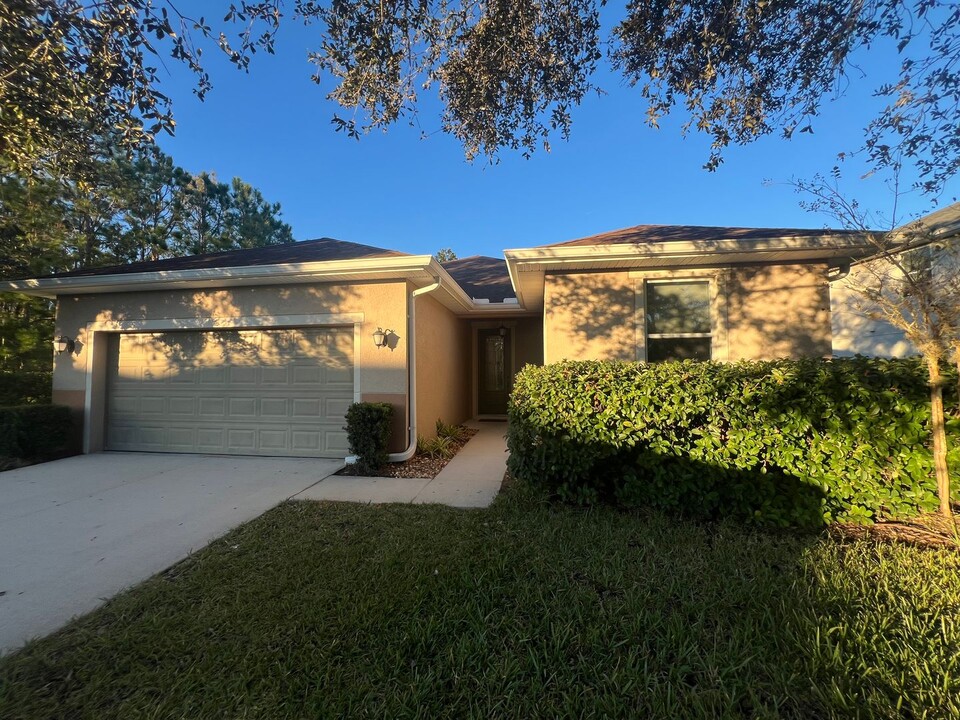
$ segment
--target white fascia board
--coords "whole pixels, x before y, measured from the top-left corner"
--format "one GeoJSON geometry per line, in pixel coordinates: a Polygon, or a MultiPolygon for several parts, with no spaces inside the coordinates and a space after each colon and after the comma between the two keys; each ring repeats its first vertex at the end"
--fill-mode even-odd
{"type": "MultiPolygon", "coordinates": [[[[486,313],[492,310],[489,305],[474,302],[439,263],[430,254],[381,258],[200,269],[25,279],[0,282],[0,291],[18,292],[52,299],[62,295],[153,291],[157,290],[275,284],[299,284],[312,282],[379,280],[406,280],[418,286],[424,286],[441,279],[441,287],[463,314],[486,313]]],[[[519,308],[512,306],[509,310],[516,312],[519,308]]]]}
{"type": "Polygon", "coordinates": [[[441,283],[440,291],[444,293],[453,300],[453,302],[465,312],[470,312],[476,305],[472,298],[466,293],[442,265],[431,256],[428,271],[431,274],[441,283]]]}
{"type": "Polygon", "coordinates": [[[232,286],[248,284],[274,284],[320,282],[332,277],[342,278],[355,276],[364,279],[412,279],[411,275],[421,274],[434,263],[432,256],[419,255],[381,258],[218,268],[42,278],[0,282],[0,291],[19,292],[53,299],[59,295],[104,293],[212,286],[232,286]]]}
{"type": "Polygon", "coordinates": [[[636,244],[626,243],[505,250],[504,254],[511,271],[511,280],[515,278],[512,268],[513,263],[522,262],[549,265],[577,262],[601,264],[605,262],[631,260],[698,257],[718,254],[742,256],[746,259],[754,258],[760,260],[771,253],[825,251],[826,256],[837,253],[856,252],[869,247],[869,240],[855,236],[843,235],[825,235],[813,237],[775,237],[771,238],[676,241],[636,244]]]}
{"type": "Polygon", "coordinates": [[[729,256],[735,256],[739,262],[762,261],[772,254],[824,252],[824,259],[854,255],[863,255],[870,246],[868,240],[858,236],[825,234],[813,237],[775,237],[755,239],[732,239],[677,241],[637,244],[629,243],[510,249],[504,251],[509,275],[521,305],[530,306],[529,299],[525,299],[519,264],[539,266],[533,273],[541,275],[547,270],[560,270],[569,265],[590,265],[600,270],[619,262],[674,259],[681,267],[686,259],[725,255],[725,264],[730,262],[729,256]]]}

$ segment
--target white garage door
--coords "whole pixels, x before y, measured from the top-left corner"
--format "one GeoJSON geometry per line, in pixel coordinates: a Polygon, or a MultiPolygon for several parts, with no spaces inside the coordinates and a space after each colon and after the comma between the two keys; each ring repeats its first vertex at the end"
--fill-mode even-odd
{"type": "Polygon", "coordinates": [[[266,330],[188,331],[118,334],[110,338],[107,384],[107,446],[108,450],[288,456],[343,457],[348,453],[344,415],[354,396],[353,327],[266,330]]]}

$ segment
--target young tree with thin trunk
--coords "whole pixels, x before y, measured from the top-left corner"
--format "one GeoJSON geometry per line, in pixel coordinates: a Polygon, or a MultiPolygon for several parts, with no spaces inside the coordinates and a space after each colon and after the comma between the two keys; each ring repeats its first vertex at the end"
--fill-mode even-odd
{"type": "Polygon", "coordinates": [[[950,476],[947,461],[947,440],[943,394],[946,383],[941,367],[949,360],[960,362],[960,238],[941,237],[936,228],[920,219],[904,224],[897,223],[896,207],[901,194],[896,183],[900,166],[894,166],[894,209],[885,230],[878,230],[874,216],[840,191],[837,173],[831,181],[819,175],[810,181],[793,181],[794,188],[811,198],[800,203],[805,209],[826,214],[848,229],[860,231],[873,248],[869,255],[855,265],[843,281],[856,294],[855,309],[869,318],[887,323],[901,332],[923,358],[927,367],[930,391],[932,448],[940,511],[945,518],[952,517],[950,476]]]}

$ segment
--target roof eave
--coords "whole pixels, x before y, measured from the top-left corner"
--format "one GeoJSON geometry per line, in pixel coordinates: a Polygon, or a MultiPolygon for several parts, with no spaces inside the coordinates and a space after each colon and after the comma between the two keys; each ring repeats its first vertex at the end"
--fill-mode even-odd
{"type": "Polygon", "coordinates": [[[39,278],[0,282],[0,291],[17,292],[41,297],[54,298],[60,295],[108,293],[216,286],[225,287],[248,284],[263,284],[307,283],[331,278],[384,279],[408,279],[415,282],[434,260],[430,255],[410,255],[405,256],[343,260],[200,269],[39,278]]]}
{"type": "Polygon", "coordinates": [[[542,303],[542,280],[545,272],[573,268],[578,271],[642,269],[646,267],[670,265],[678,268],[710,265],[712,257],[720,265],[763,262],[783,262],[785,256],[795,258],[799,263],[837,260],[845,261],[865,255],[871,245],[864,236],[847,234],[826,234],[812,237],[775,237],[745,240],[737,239],[670,241],[651,243],[626,243],[513,249],[504,251],[509,275],[522,306],[536,310],[542,303]],[[531,294],[541,297],[526,297],[531,294]]]}
{"type": "Polygon", "coordinates": [[[503,251],[508,263],[512,260],[528,262],[566,260],[628,260],[668,256],[677,258],[717,254],[760,255],[776,252],[844,251],[861,249],[869,246],[869,241],[859,235],[847,234],[826,234],[821,236],[794,237],[790,236],[749,239],[728,238],[713,240],[666,241],[637,243],[617,243],[515,249],[503,251]]]}
{"type": "Polygon", "coordinates": [[[386,280],[409,281],[420,288],[440,280],[446,306],[459,315],[524,312],[522,307],[497,303],[480,303],[471,298],[445,269],[430,255],[407,255],[394,257],[218,268],[23,279],[0,282],[0,291],[16,292],[53,299],[59,296],[217,287],[231,287],[249,285],[300,284],[313,282],[386,280]]]}

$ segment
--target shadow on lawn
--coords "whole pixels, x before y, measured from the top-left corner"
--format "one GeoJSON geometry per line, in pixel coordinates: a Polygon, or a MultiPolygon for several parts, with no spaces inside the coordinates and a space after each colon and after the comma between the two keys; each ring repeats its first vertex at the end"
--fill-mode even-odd
{"type": "MultiPolygon", "coordinates": [[[[548,502],[534,489],[514,482],[489,510],[463,511],[435,506],[286,503],[234,531],[173,569],[113,600],[102,609],[0,661],[0,717],[9,718],[80,717],[272,717],[642,717],[659,718],[892,716],[902,695],[901,717],[950,709],[952,687],[936,675],[951,663],[946,652],[930,652],[940,596],[958,602],[959,563],[933,556],[944,568],[942,593],[912,586],[930,566],[903,571],[903,551],[860,544],[841,546],[820,535],[752,530],[728,521],[708,523],[677,520],[661,513],[572,508],[548,502]]],[[[956,646],[956,630],[948,630],[945,647],[956,646]]]]}

